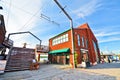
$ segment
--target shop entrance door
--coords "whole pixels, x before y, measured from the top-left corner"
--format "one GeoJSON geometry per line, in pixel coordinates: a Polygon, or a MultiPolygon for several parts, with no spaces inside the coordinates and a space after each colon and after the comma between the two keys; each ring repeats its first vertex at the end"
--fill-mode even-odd
{"type": "Polygon", "coordinates": [[[81,49],[82,61],[85,62],[89,62],[88,50],[84,49],[81,49]]]}
{"type": "Polygon", "coordinates": [[[69,64],[69,59],[70,61],[69,57],[70,59],[69,55],[66,55],[66,64],[69,64]]]}
{"type": "Polygon", "coordinates": [[[84,49],[81,49],[81,55],[82,59],[81,57],[82,61],[82,66],[85,67],[90,67],[89,57],[88,50],[84,49]]]}

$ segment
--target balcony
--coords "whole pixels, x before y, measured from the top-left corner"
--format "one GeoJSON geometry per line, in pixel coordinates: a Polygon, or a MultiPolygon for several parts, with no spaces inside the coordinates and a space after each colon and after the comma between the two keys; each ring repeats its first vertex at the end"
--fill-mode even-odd
{"type": "Polygon", "coordinates": [[[8,41],[6,37],[3,43],[4,46],[8,48],[9,48],[14,45],[12,44],[14,43],[10,38],[8,41]]]}

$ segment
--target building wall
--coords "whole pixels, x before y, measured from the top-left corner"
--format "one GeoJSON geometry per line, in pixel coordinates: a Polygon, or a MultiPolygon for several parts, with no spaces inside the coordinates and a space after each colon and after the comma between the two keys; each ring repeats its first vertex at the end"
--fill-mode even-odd
{"type": "Polygon", "coordinates": [[[3,32],[1,28],[0,29],[0,44],[2,44],[2,42],[3,42],[5,37],[3,32]]]}
{"type": "Polygon", "coordinates": [[[98,61],[99,63],[100,58],[100,54],[98,46],[98,44],[97,40],[94,35],[90,29],[87,29],[89,41],[89,50],[91,54],[91,59],[92,65],[95,65],[97,61],[97,59],[96,58],[98,54],[98,56],[99,60],[98,61]],[[96,49],[97,53],[95,51],[95,47],[93,43],[93,40],[96,44],[96,49]]]}
{"type": "Polygon", "coordinates": [[[77,57],[79,65],[82,61],[82,55],[80,50],[83,49],[89,49],[85,47],[87,46],[86,45],[85,40],[87,39],[87,35],[85,29],[74,29],[74,39],[75,47],[75,51],[78,55],[78,59],[77,57]],[[79,47],[78,42],[77,35],[80,35],[80,45],[79,47]],[[84,46],[82,46],[82,37],[84,37],[84,46]]]}
{"type": "MultiPolygon", "coordinates": [[[[71,44],[72,46],[71,39],[71,30],[66,31],[68,32],[64,32],[64,33],[50,39],[49,40],[49,49],[50,51],[55,50],[63,49],[66,48],[70,48],[70,64],[73,64],[73,59],[71,51],[72,53],[72,48],[71,44]],[[63,34],[68,34],[68,41],[60,44],[52,45],[52,40],[60,36],[65,35],[63,34]]],[[[49,56],[51,56],[50,54],[49,56]]],[[[52,55],[52,57],[53,57],[53,56],[52,55]]]]}
{"type": "Polygon", "coordinates": [[[78,54],[78,63],[81,63],[81,58],[80,60],[81,56],[82,53],[80,53],[80,49],[83,49],[88,50],[88,54],[89,60],[93,66],[95,63],[96,65],[97,59],[96,60],[97,54],[100,61],[100,54],[98,46],[97,40],[93,33],[91,29],[90,29],[88,24],[84,24],[75,29],[74,34],[75,32],[74,36],[75,34],[75,41],[76,47],[75,45],[76,49],[76,50],[78,54]],[[80,42],[81,44],[82,45],[78,46],[77,36],[79,33],[80,37],[83,37],[84,37],[84,45],[85,45],[83,48],[82,43],[82,39],[80,38],[80,42]],[[93,43],[93,40],[96,44],[97,50],[96,49],[97,53],[96,54],[93,43]],[[86,40],[88,40],[88,49],[86,46],[86,40]]]}
{"type": "Polygon", "coordinates": [[[0,15],[1,24],[0,25],[0,44],[2,44],[5,38],[5,34],[6,32],[5,28],[4,19],[2,15],[0,15]]]}
{"type": "MultiPolygon", "coordinates": [[[[88,55],[89,61],[92,65],[96,64],[97,60],[96,58],[98,53],[99,61],[100,59],[100,54],[98,46],[97,40],[93,33],[89,27],[89,25],[87,24],[82,24],[84,25],[80,25],[78,28],[74,28],[73,32],[74,30],[74,40],[75,52],[76,52],[78,56],[77,55],[77,60],[78,64],[81,64],[82,60],[82,55],[83,55],[81,51],[81,49],[84,50],[86,50],[86,52],[88,55]],[[93,42],[97,43],[96,44],[97,50],[96,48],[97,53],[97,55],[95,51],[93,42]],[[80,35],[80,47],[78,44],[78,39],[77,35],[80,35]],[[84,46],[82,46],[82,37],[84,37],[84,46]],[[88,46],[86,43],[86,39],[88,42],[88,46]]],[[[55,50],[66,48],[70,48],[70,63],[73,64],[73,59],[71,51],[72,53],[72,48],[71,44],[72,46],[71,39],[71,30],[69,30],[65,32],[60,34],[61,35],[57,35],[57,36],[50,39],[49,42],[50,51],[55,50]],[[58,44],[53,46],[52,44],[52,40],[57,37],[65,34],[68,33],[69,37],[69,41],[64,43],[58,44]]]]}

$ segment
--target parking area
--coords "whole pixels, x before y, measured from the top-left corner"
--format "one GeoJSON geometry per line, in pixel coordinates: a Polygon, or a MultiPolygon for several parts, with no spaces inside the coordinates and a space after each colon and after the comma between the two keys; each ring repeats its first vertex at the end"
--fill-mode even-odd
{"type": "Polygon", "coordinates": [[[47,64],[42,64],[40,65],[40,69],[38,70],[34,70],[30,71],[30,70],[21,71],[9,72],[4,73],[6,74],[0,75],[0,80],[120,80],[120,75],[119,77],[120,71],[120,63],[109,63],[111,64],[106,63],[104,64],[99,64],[95,66],[90,67],[86,69],[79,68],[75,69],[72,69],[67,66],[68,65],[63,65],[47,64]]]}

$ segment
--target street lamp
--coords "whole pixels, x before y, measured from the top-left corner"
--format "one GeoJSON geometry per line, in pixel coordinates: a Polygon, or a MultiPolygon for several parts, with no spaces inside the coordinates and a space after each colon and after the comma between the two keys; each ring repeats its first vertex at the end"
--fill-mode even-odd
{"type": "Polygon", "coordinates": [[[72,42],[72,48],[73,60],[73,68],[75,68],[74,57],[74,36],[73,27],[73,23],[72,19],[64,9],[59,3],[57,0],[54,0],[55,2],[64,13],[70,21],[71,34],[72,42]]]}

